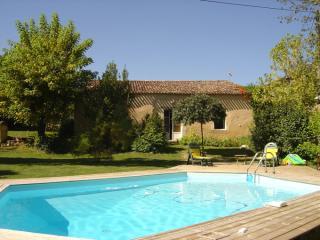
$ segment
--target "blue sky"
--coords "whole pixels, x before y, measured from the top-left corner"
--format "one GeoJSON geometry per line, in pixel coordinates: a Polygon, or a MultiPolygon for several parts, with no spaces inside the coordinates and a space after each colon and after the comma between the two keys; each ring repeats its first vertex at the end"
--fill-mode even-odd
{"type": "MultiPolygon", "coordinates": [[[[227,73],[232,72],[231,80],[241,84],[247,84],[255,81],[265,73],[269,72],[271,63],[269,53],[272,47],[287,33],[298,33],[301,27],[298,23],[290,24],[281,24],[278,18],[287,12],[227,6],[193,0],[53,0],[0,0],[0,48],[6,48],[8,40],[17,40],[15,25],[16,20],[28,20],[32,18],[37,19],[42,12],[49,16],[54,12],[58,13],[63,23],[73,20],[82,38],[93,38],[94,44],[87,54],[95,60],[88,68],[101,73],[105,70],[106,64],[112,60],[116,62],[121,69],[125,64],[129,72],[129,78],[137,80],[191,80],[230,79],[227,73]]],[[[279,6],[275,0],[231,0],[234,2],[256,4],[271,6],[279,6]]]]}

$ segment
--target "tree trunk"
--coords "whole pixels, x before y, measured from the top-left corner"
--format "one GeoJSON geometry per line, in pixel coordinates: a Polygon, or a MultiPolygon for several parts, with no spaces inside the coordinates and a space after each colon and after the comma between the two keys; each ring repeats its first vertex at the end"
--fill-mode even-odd
{"type": "Polygon", "coordinates": [[[45,139],[46,123],[45,118],[44,116],[40,116],[38,123],[37,130],[38,135],[40,143],[41,144],[43,143],[45,139]]]}
{"type": "Polygon", "coordinates": [[[204,146],[203,133],[203,123],[199,123],[201,124],[201,139],[202,137],[201,146],[202,144],[201,154],[204,150],[204,146]]]}

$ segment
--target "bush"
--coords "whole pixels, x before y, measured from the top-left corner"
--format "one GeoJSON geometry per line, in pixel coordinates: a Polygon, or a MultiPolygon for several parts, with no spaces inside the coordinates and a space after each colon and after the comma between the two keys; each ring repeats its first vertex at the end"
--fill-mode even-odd
{"type": "MultiPolygon", "coordinates": [[[[201,145],[201,136],[194,134],[190,134],[192,135],[183,136],[179,141],[180,144],[185,145],[192,144],[196,144],[201,145]]],[[[204,138],[204,144],[207,145],[207,138],[204,138]]]]}
{"type": "Polygon", "coordinates": [[[309,119],[309,129],[312,134],[314,137],[314,142],[318,144],[320,144],[320,113],[319,111],[315,111],[311,113],[309,119]]]}
{"type": "MultiPolygon", "coordinates": [[[[239,137],[229,138],[219,139],[212,137],[208,137],[204,138],[204,145],[208,146],[217,147],[239,147],[242,145],[246,145],[250,146],[251,144],[251,140],[250,136],[246,136],[244,137],[239,137]]],[[[191,143],[197,144],[201,145],[201,137],[197,135],[193,134],[188,136],[184,136],[179,142],[183,145],[187,145],[191,143]]]]}
{"type": "Polygon", "coordinates": [[[78,154],[84,154],[90,152],[92,149],[92,145],[89,137],[88,134],[81,134],[77,140],[77,146],[74,150],[75,153],[78,154]]]}
{"type": "Polygon", "coordinates": [[[165,133],[162,125],[162,121],[158,114],[154,112],[151,116],[147,118],[145,123],[145,127],[141,135],[137,137],[134,141],[132,145],[132,149],[135,151],[140,152],[159,152],[163,150],[166,146],[167,145],[167,141],[165,133]]]}
{"type": "Polygon", "coordinates": [[[303,158],[307,160],[315,160],[320,152],[320,146],[310,142],[305,142],[303,143],[298,145],[295,152],[303,158]]]}
{"type": "Polygon", "coordinates": [[[285,104],[275,103],[264,103],[253,103],[254,121],[255,126],[252,130],[252,138],[254,145],[257,150],[261,150],[269,142],[276,142],[281,151],[280,154],[285,155],[295,150],[298,145],[308,141],[312,136],[309,130],[308,121],[309,123],[309,114],[307,110],[298,107],[294,104],[289,102],[285,104]]]}

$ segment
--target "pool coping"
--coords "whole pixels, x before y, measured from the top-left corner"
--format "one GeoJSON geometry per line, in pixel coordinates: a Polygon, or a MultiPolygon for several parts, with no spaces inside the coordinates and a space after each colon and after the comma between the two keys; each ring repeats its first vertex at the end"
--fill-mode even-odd
{"type": "MultiPolygon", "coordinates": [[[[111,173],[87,175],[69,176],[58,177],[42,178],[18,179],[1,180],[5,183],[0,184],[0,193],[11,186],[17,185],[40,184],[53,183],[68,182],[92,180],[108,179],[119,178],[134,177],[156,175],[180,173],[204,173],[247,174],[243,171],[236,172],[220,171],[216,172],[208,171],[205,169],[199,171],[178,169],[168,169],[164,170],[151,170],[143,171],[125,172],[111,173]]],[[[84,238],[79,238],[53,235],[6,229],[0,229],[0,239],[7,240],[23,240],[27,239],[42,240],[84,240],[84,238]]],[[[208,223],[212,223],[222,219],[226,219],[237,216],[239,213],[238,213],[220,218],[218,218],[204,222],[173,230],[163,232],[139,238],[137,239],[152,239],[162,235],[173,233],[173,237],[175,232],[190,229],[198,226],[200,227],[208,223]]],[[[320,186],[320,183],[311,183],[274,175],[272,176],[260,172],[256,174],[260,176],[283,180],[302,183],[320,186]]],[[[320,191],[316,191],[287,201],[289,204],[300,199],[303,199],[308,196],[318,195],[320,191]]],[[[241,213],[254,212],[264,208],[272,208],[268,207],[262,207],[244,212],[241,213]]]]}

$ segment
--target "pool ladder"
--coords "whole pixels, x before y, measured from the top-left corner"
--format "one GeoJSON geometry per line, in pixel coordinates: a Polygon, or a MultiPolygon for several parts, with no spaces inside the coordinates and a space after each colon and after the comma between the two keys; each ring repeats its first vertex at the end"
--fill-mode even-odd
{"type": "MultiPolygon", "coordinates": [[[[256,175],[256,173],[260,166],[264,166],[265,168],[265,172],[267,172],[267,162],[266,153],[264,152],[257,152],[254,156],[249,165],[247,169],[247,176],[249,173],[249,171],[253,164],[256,160],[259,160],[258,164],[255,170],[254,171],[254,175],[256,175]]],[[[272,154],[273,156],[272,158],[273,174],[275,174],[275,160],[276,158],[273,153],[269,152],[268,153],[268,154],[272,154]]]]}

